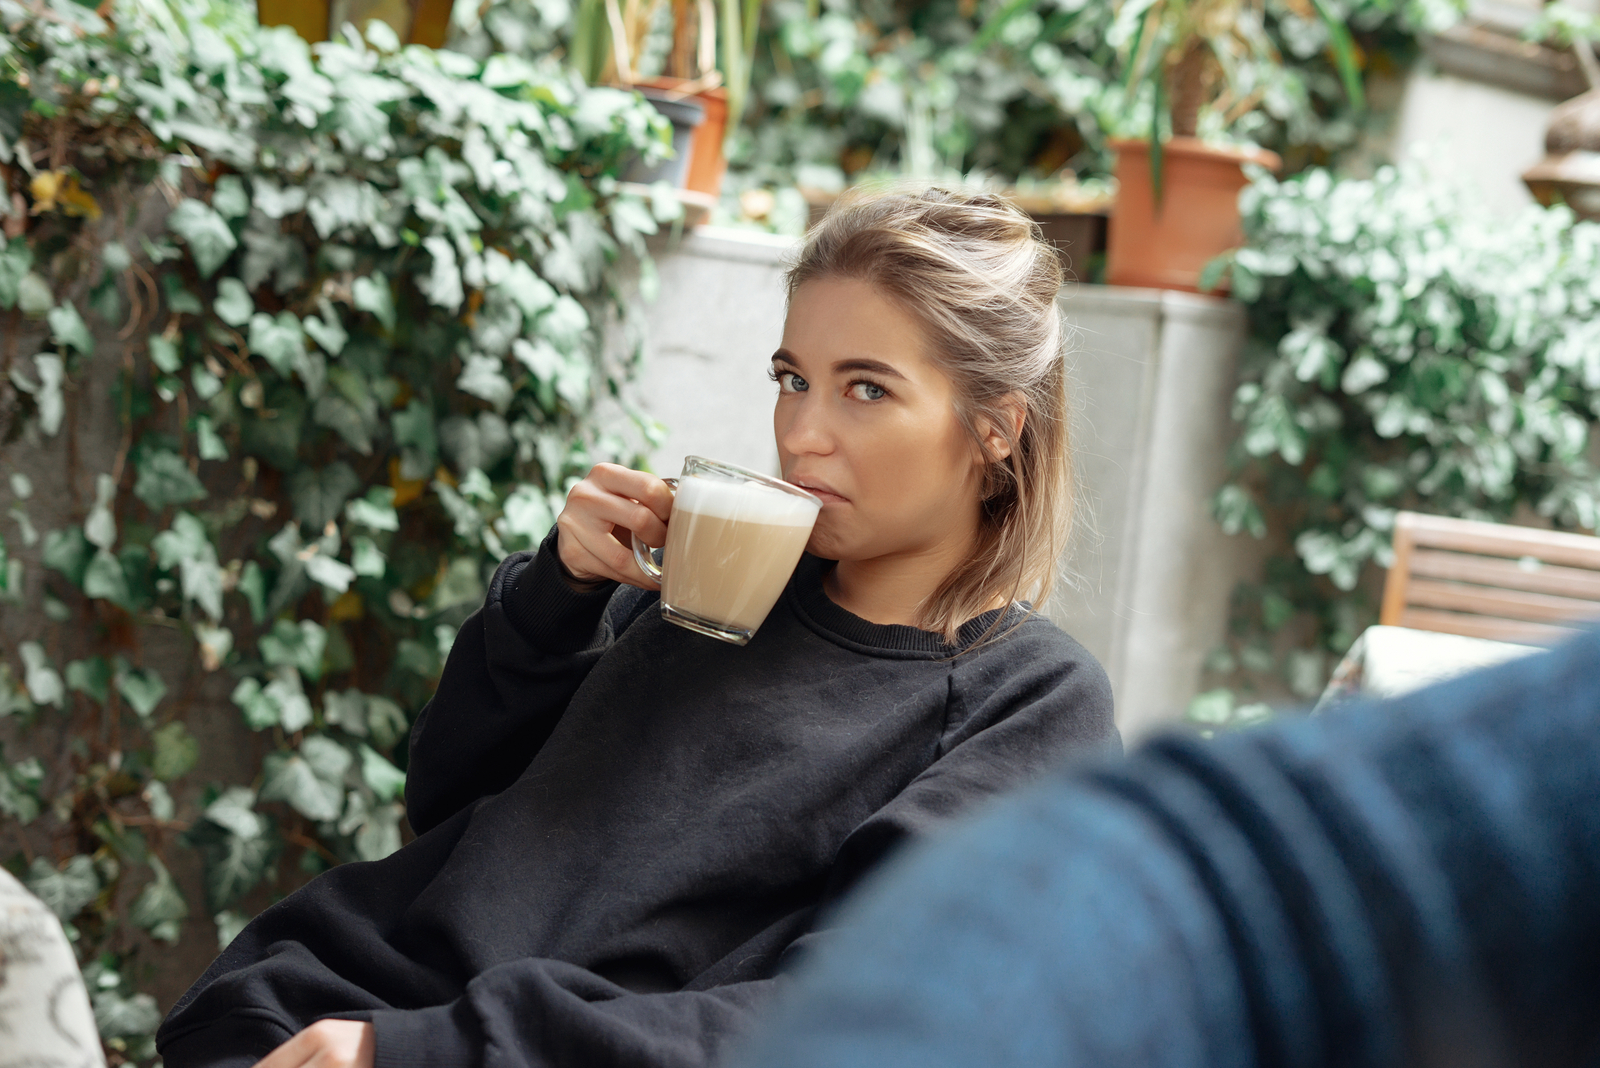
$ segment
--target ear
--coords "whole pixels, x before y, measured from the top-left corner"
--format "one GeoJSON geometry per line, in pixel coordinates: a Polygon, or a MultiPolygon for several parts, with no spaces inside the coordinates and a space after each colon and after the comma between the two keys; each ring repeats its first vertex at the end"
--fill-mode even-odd
{"type": "Polygon", "coordinates": [[[1020,440],[1026,417],[1026,399],[1020,391],[1012,391],[997,400],[997,416],[1005,422],[998,425],[989,417],[980,417],[977,426],[985,455],[989,462],[1007,459],[1011,455],[1012,443],[1020,440]]]}

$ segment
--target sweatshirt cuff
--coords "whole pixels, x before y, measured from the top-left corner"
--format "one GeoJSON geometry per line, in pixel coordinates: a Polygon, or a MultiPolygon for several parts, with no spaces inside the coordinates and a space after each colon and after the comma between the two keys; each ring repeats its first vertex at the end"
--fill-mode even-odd
{"type": "Polygon", "coordinates": [[[466,1009],[464,1000],[450,1004],[412,1010],[382,1010],[371,1013],[370,1020],[374,1028],[374,1068],[478,1068],[483,1059],[482,1039],[478,1034],[476,1021],[466,1009]]]}
{"type": "Polygon", "coordinates": [[[534,647],[549,652],[575,652],[589,645],[618,583],[605,580],[587,589],[575,589],[571,577],[560,560],[556,546],[557,531],[553,528],[531,558],[511,563],[507,568],[499,598],[503,612],[515,630],[534,647]]]}

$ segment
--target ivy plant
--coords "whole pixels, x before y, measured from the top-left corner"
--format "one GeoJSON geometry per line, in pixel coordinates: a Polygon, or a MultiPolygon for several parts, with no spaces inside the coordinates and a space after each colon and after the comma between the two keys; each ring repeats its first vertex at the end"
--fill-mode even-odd
{"type": "MultiPolygon", "coordinates": [[[[1219,675],[1245,685],[1277,677],[1302,699],[1316,696],[1332,662],[1375,617],[1376,580],[1390,563],[1393,519],[1399,509],[1591,531],[1600,525],[1600,482],[1591,447],[1591,427],[1600,413],[1600,224],[1576,222],[1567,208],[1529,208],[1513,219],[1496,218],[1454,187],[1418,169],[1382,168],[1372,180],[1340,180],[1319,169],[1284,182],[1259,173],[1240,199],[1247,244],[1209,267],[1210,280],[1229,276],[1234,296],[1249,306],[1251,329],[1232,412],[1240,430],[1230,456],[1232,477],[1215,497],[1215,514],[1227,532],[1274,538],[1289,550],[1268,560],[1264,582],[1237,591],[1231,641],[1212,661],[1219,675]]],[[[1203,720],[1227,721],[1233,701],[1220,690],[1204,694],[1196,709],[1203,720]]]]}
{"type": "Polygon", "coordinates": [[[58,914],[76,944],[111,1062],[150,1063],[161,1008],[150,992],[155,947],[201,931],[225,946],[254,910],[331,863],[384,857],[402,844],[405,735],[497,560],[544,537],[570,483],[596,459],[634,462],[653,429],[633,413],[625,386],[639,351],[622,272],[676,208],[670,198],[625,193],[615,177],[635,156],[665,153],[671,131],[636,95],[586,86],[556,60],[403,48],[380,23],[312,49],[286,28],[258,29],[240,7],[179,0],[119,0],[97,10],[64,0],[0,1],[0,460],[9,506],[0,546],[0,742],[0,857],[58,914]],[[241,738],[244,771],[223,774],[242,754],[207,748],[241,738]]]}

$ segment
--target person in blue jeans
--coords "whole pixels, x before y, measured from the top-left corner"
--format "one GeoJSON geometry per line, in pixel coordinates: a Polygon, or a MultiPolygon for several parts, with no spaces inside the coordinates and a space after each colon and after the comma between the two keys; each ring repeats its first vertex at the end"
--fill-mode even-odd
{"type": "Polygon", "coordinates": [[[848,903],[829,942],[807,962],[761,1034],[731,1068],[942,1068],[959,1065],[1110,1068],[1283,1068],[1401,1066],[1560,1068],[1600,1063],[1600,631],[1588,631],[1561,648],[1408,695],[1215,739],[1163,738],[1124,761],[1065,770],[933,843],[906,852],[848,903]]]}

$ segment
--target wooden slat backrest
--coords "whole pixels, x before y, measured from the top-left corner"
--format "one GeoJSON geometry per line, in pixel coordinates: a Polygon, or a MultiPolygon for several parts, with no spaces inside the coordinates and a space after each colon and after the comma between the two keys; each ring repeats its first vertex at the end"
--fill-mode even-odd
{"type": "Polygon", "coordinates": [[[1543,644],[1562,639],[1579,622],[1600,618],[1600,538],[1515,526],[1402,512],[1397,515],[1394,533],[1394,561],[1386,580],[1380,623],[1524,643],[1543,644]]]}

